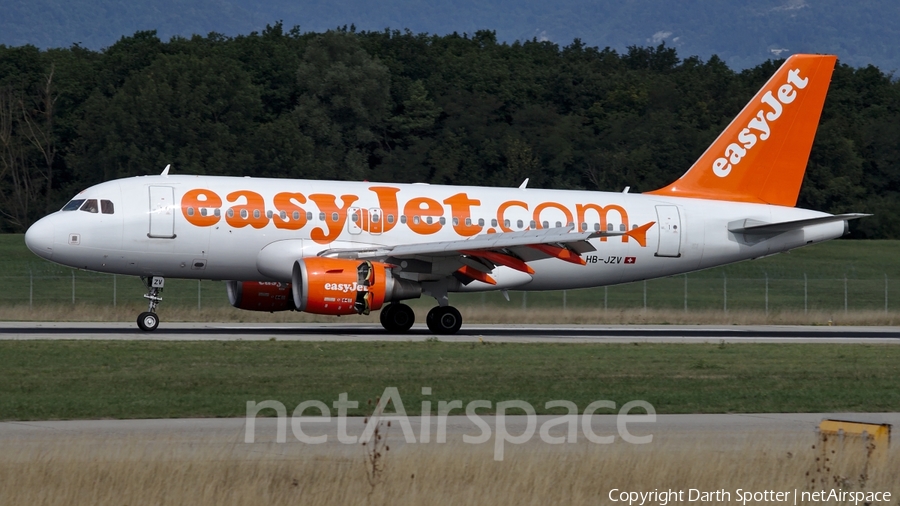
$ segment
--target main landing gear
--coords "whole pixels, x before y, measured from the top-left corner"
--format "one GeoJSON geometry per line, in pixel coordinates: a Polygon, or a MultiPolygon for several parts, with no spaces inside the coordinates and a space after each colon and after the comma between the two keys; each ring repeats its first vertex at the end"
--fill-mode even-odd
{"type": "MultiPolygon", "coordinates": [[[[462,318],[458,310],[451,306],[437,306],[429,311],[426,318],[426,323],[431,333],[445,335],[454,334],[461,328],[462,318]]],[[[405,333],[411,328],[415,320],[415,315],[412,308],[404,304],[392,303],[381,310],[380,317],[381,324],[387,331],[397,333],[405,333]]]]}
{"type": "Polygon", "coordinates": [[[462,319],[461,315],[457,309],[451,306],[436,306],[429,311],[426,317],[426,324],[432,333],[445,335],[454,334],[461,328],[462,323],[462,319]]]}
{"type": "Polygon", "coordinates": [[[161,293],[164,287],[164,277],[153,276],[151,277],[141,277],[148,289],[148,293],[143,296],[149,300],[149,308],[147,312],[142,312],[137,319],[137,325],[143,331],[154,331],[158,326],[160,321],[156,311],[157,306],[162,300],[161,293]]]}
{"type": "Polygon", "coordinates": [[[392,303],[380,311],[380,320],[382,325],[388,332],[403,333],[408,331],[414,323],[415,319],[414,311],[409,306],[399,303],[392,303]]]}

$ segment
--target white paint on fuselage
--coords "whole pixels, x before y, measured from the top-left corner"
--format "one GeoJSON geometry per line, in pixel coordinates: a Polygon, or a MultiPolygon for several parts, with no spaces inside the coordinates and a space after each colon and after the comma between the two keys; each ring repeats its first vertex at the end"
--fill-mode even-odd
{"type": "MultiPolygon", "coordinates": [[[[626,209],[629,227],[657,221],[657,205],[677,205],[681,221],[680,257],[658,257],[659,227],[655,225],[648,230],[646,247],[619,237],[590,240],[597,251],[585,254],[600,259],[581,266],[551,258],[529,262],[535,271],[533,279],[517,288],[531,290],[569,289],[607,285],[679,274],[772,254],[838,237],[844,234],[844,221],[818,225],[753,241],[727,231],[730,223],[751,218],[760,222],[782,222],[824,216],[828,214],[809,210],[759,204],[601,192],[351,182],[168,175],[130,178],[102,183],[80,193],[77,198],[112,199],[116,212],[110,215],[61,210],[42,219],[29,230],[29,248],[54,262],[87,270],[132,275],[221,280],[273,280],[258,270],[256,261],[262,249],[278,240],[303,239],[303,254],[311,256],[325,249],[462,240],[453,228],[450,205],[443,205],[446,224],[435,234],[419,235],[398,220],[390,232],[349,234],[346,224],[334,243],[320,244],[310,239],[310,230],[325,226],[319,219],[319,210],[311,200],[303,208],[313,213],[313,219],[299,230],[278,229],[271,221],[263,228],[229,226],[224,212],[234,204],[224,199],[232,191],[249,190],[264,196],[267,210],[275,211],[272,200],[276,193],[286,191],[359,196],[353,207],[376,208],[380,205],[376,194],[368,189],[376,185],[397,188],[400,211],[411,197],[426,197],[441,201],[460,192],[481,203],[471,208],[472,222],[486,221],[482,233],[489,229],[501,203],[514,200],[526,203],[528,210],[512,205],[504,214],[515,230],[527,229],[537,204],[556,201],[575,213],[575,204],[616,205],[626,209]],[[184,192],[199,188],[210,189],[223,198],[222,217],[214,226],[198,227],[188,222],[179,207],[184,192]],[[169,186],[174,188],[173,216],[175,238],[149,238],[149,186],[169,186]],[[52,235],[52,255],[46,254],[47,236],[52,235]],[[80,235],[79,244],[70,244],[71,233],[80,235]],[[627,257],[634,257],[634,263],[623,263],[627,257]]],[[[565,213],[551,207],[542,212],[540,221],[565,222],[565,213]]],[[[462,288],[467,291],[497,289],[478,281],[462,288]]],[[[607,215],[617,231],[621,221],[615,211],[607,215]]],[[[590,213],[586,219],[592,231],[596,213],[590,213]]]]}

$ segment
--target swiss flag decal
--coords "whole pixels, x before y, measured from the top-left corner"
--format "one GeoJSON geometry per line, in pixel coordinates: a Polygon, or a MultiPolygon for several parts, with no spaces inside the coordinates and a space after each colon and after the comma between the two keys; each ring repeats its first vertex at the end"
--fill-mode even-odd
{"type": "Polygon", "coordinates": [[[625,257],[624,262],[624,264],[635,264],[636,262],[636,257],[625,257]]]}

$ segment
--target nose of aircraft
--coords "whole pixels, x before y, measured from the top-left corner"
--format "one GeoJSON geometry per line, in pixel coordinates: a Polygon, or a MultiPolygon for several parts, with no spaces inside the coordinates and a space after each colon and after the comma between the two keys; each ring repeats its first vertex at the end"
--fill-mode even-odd
{"type": "Polygon", "coordinates": [[[46,217],[36,222],[26,231],[25,238],[26,245],[33,253],[49,260],[52,256],[53,248],[54,228],[52,223],[46,217]]]}

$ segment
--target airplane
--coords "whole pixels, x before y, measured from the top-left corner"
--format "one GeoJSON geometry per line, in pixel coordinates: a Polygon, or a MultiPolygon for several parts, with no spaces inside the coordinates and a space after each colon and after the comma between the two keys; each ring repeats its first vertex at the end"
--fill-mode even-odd
{"type": "Polygon", "coordinates": [[[368,314],[379,309],[381,323],[388,332],[406,333],[416,321],[414,311],[401,301],[429,296],[437,300],[424,321],[434,334],[454,334],[461,328],[462,316],[449,302],[450,293],[506,290],[557,290],[610,285],[675,275],[782,252],[846,235],[849,221],[866,215],[857,213],[834,215],[795,207],[836,58],[831,55],[791,55],[689,170],[667,187],[640,194],[527,188],[527,179],[519,188],[173,175],[168,165],[161,175],[119,179],[92,186],[26,230],[25,243],[39,257],[74,268],[143,277],[150,307],[137,317],[138,328],[150,332],[159,326],[157,311],[166,278],[223,280],[231,305],[244,310],[271,311],[294,310],[326,315],[368,314]]]}

